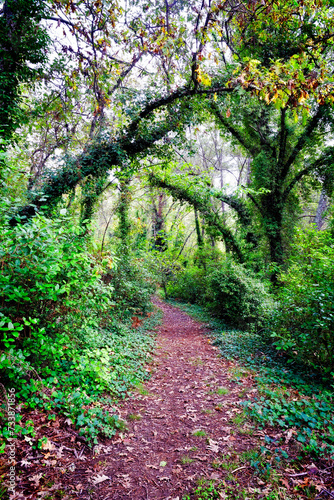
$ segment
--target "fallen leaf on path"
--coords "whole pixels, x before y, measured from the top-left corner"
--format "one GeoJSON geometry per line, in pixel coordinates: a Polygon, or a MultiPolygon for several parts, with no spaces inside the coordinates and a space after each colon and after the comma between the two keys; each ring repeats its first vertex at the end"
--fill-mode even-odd
{"type": "Polygon", "coordinates": [[[47,466],[55,466],[57,464],[57,460],[45,460],[44,463],[47,466]]]}
{"type": "Polygon", "coordinates": [[[31,467],[33,464],[27,460],[23,459],[21,462],[21,465],[25,467],[31,467]]]}
{"type": "Polygon", "coordinates": [[[122,478],[122,485],[127,489],[129,489],[131,486],[131,480],[129,476],[129,474],[120,474],[116,476],[122,478]]]}
{"type": "Polygon", "coordinates": [[[42,448],[43,450],[47,450],[51,451],[56,449],[55,445],[48,439],[47,440],[44,444],[44,442],[42,442],[42,448]]]}
{"type": "Polygon", "coordinates": [[[34,482],[36,487],[39,486],[40,479],[42,478],[43,474],[44,473],[40,473],[35,475],[30,478],[29,477],[29,481],[34,482]]]}
{"type": "Polygon", "coordinates": [[[211,439],[209,439],[208,442],[209,443],[208,448],[215,453],[218,453],[219,451],[219,447],[218,443],[211,439]]]}
{"type": "Polygon", "coordinates": [[[91,481],[92,481],[94,485],[96,485],[107,480],[111,480],[112,479],[103,474],[102,475],[98,475],[94,477],[94,475],[91,479],[91,481]]]}
{"type": "Polygon", "coordinates": [[[292,435],[296,433],[297,432],[293,429],[289,429],[291,430],[288,430],[285,440],[285,444],[289,443],[289,442],[292,437],[292,435]]]}

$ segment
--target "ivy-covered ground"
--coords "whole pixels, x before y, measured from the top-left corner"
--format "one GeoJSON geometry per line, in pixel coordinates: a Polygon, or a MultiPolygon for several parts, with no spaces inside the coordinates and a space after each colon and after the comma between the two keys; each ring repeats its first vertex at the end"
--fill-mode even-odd
{"type": "MultiPolygon", "coordinates": [[[[331,454],[333,412],[330,388],[316,381],[298,376],[257,339],[239,331],[228,331],[212,320],[196,306],[175,306],[158,301],[164,313],[164,323],[159,327],[154,358],[145,365],[141,363],[136,389],[124,400],[115,401],[113,406],[105,409],[118,416],[119,426],[115,436],[103,438],[91,449],[86,434],[80,435],[69,419],[46,413],[40,417],[33,434],[22,435],[17,442],[17,461],[18,481],[15,499],[129,499],[176,500],[225,499],[281,499],[332,498],[334,487],[334,464],[331,454]],[[152,375],[149,381],[142,383],[144,372],[152,375]],[[192,320],[180,307],[197,318],[192,320]]],[[[84,409],[82,416],[92,422],[92,407],[84,409]]],[[[146,334],[137,330],[137,338],[146,334]]],[[[141,361],[147,358],[143,350],[141,361]]],[[[23,410],[26,419],[30,414],[23,410]]],[[[96,411],[102,406],[96,403],[96,411]]],[[[3,464],[2,477],[6,473],[3,464]]]]}
{"type": "MultiPolygon", "coordinates": [[[[0,430],[0,446],[6,450],[0,457],[0,498],[8,498],[8,462],[9,444],[15,443],[15,451],[16,495],[9,498],[62,498],[67,490],[66,481],[69,463],[78,457],[76,446],[80,448],[82,457],[84,449],[92,457],[93,446],[97,444],[101,436],[112,436],[126,427],[125,422],[119,417],[119,403],[129,395],[129,391],[149,378],[149,370],[148,366],[155,343],[155,329],[161,320],[161,312],[157,309],[131,326],[131,323],[114,333],[110,332],[108,342],[112,347],[112,351],[108,351],[108,364],[112,369],[112,379],[104,391],[98,386],[101,376],[96,376],[96,384],[91,384],[88,388],[82,385],[82,375],[77,366],[64,367],[62,373],[63,380],[55,381],[52,391],[43,385],[42,381],[31,379],[31,383],[27,389],[31,392],[31,385],[35,384],[35,396],[24,403],[15,398],[15,403],[9,408],[15,411],[15,436],[8,441],[13,427],[9,426],[6,411],[2,413],[2,426],[0,430]],[[56,479],[64,474],[64,488],[53,488],[54,484],[59,484],[56,479]],[[69,386],[72,390],[66,391],[69,386]]],[[[103,370],[104,364],[103,355],[106,350],[102,347],[97,354],[95,347],[90,366],[90,370],[103,370]],[[96,354],[100,356],[100,366],[95,366],[96,354]]],[[[6,400],[6,394],[1,390],[0,399],[6,400]]]]}
{"type": "MultiPolygon", "coordinates": [[[[173,302],[197,320],[205,321],[209,329],[213,344],[218,347],[222,356],[234,364],[229,370],[231,378],[239,385],[240,406],[244,410],[238,419],[238,424],[252,427],[252,431],[262,436],[262,442],[260,447],[249,460],[247,467],[266,484],[276,485],[269,495],[256,494],[254,498],[274,499],[279,498],[334,498],[333,474],[334,442],[334,384],[330,378],[325,378],[300,364],[294,363],[272,347],[258,334],[228,328],[210,315],[201,307],[193,305],[173,302]]],[[[220,498],[217,489],[216,494],[201,495],[197,498],[220,498]]],[[[247,493],[227,498],[252,498],[247,493]]]]}

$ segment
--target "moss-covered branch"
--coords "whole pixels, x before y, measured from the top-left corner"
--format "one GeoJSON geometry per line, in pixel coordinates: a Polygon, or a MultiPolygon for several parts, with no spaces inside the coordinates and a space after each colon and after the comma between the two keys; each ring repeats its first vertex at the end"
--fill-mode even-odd
{"type": "Polygon", "coordinates": [[[225,224],[221,217],[213,210],[213,206],[210,198],[211,196],[210,190],[207,189],[206,191],[198,189],[192,184],[187,183],[186,185],[176,176],[161,175],[151,172],[148,175],[151,185],[168,190],[171,195],[181,201],[185,201],[194,207],[199,212],[200,212],[206,223],[210,226],[216,228],[221,235],[225,243],[227,251],[232,251],[240,261],[244,261],[244,257],[241,250],[240,246],[232,232],[225,224]]]}

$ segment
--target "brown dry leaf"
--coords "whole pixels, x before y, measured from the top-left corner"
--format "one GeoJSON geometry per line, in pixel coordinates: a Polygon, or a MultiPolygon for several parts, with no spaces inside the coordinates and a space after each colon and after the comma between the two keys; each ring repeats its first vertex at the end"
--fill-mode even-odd
{"type": "Polygon", "coordinates": [[[287,479],[285,478],[280,478],[280,482],[287,488],[289,488],[289,483],[287,479]]]}
{"type": "Polygon", "coordinates": [[[209,442],[208,449],[209,449],[215,453],[218,453],[219,451],[219,447],[218,443],[211,439],[208,439],[208,444],[209,442]]]}
{"type": "Polygon", "coordinates": [[[98,484],[107,480],[111,480],[112,479],[103,474],[99,475],[99,474],[94,477],[92,477],[91,480],[93,482],[94,486],[98,484]]]}
{"type": "Polygon", "coordinates": [[[285,444],[289,443],[289,442],[291,439],[293,434],[296,434],[296,431],[293,429],[289,429],[287,432],[287,434],[285,440],[285,444]]]}
{"type": "Polygon", "coordinates": [[[56,449],[55,445],[48,439],[47,440],[44,444],[42,441],[42,448],[43,450],[47,450],[52,451],[56,449]]]}
{"type": "Polygon", "coordinates": [[[36,487],[39,486],[40,479],[42,478],[43,474],[43,472],[35,475],[30,478],[29,477],[29,481],[34,482],[36,487]]]}
{"type": "Polygon", "coordinates": [[[56,419],[53,423],[53,427],[58,428],[60,427],[59,419],[57,417],[56,419]]]}
{"type": "Polygon", "coordinates": [[[310,478],[308,477],[306,477],[303,481],[299,482],[298,480],[298,486],[302,488],[306,488],[307,487],[310,485],[310,478]]]}
{"type": "Polygon", "coordinates": [[[22,461],[21,459],[21,465],[25,467],[31,467],[33,464],[27,460],[23,459],[22,461]]]}

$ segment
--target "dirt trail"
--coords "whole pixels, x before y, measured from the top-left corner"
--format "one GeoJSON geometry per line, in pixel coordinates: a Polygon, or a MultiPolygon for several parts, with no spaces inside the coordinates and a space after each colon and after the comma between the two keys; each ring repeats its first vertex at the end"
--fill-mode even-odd
{"type": "Polygon", "coordinates": [[[152,366],[153,374],[151,380],[145,384],[145,390],[126,401],[121,409],[121,415],[129,424],[129,432],[99,450],[101,454],[99,460],[104,466],[97,472],[111,478],[94,487],[93,499],[111,499],[180,500],[185,493],[193,488],[199,477],[218,479],[221,475],[214,466],[215,461],[222,460],[222,455],[232,448],[243,451],[252,446],[251,438],[243,435],[241,443],[231,419],[241,411],[238,405],[240,387],[228,379],[228,363],[220,358],[218,351],[204,334],[205,327],[177,309],[160,301],[156,303],[164,311],[164,321],[158,332],[157,347],[152,366]]]}
{"type": "MultiPolygon", "coordinates": [[[[236,419],[241,411],[239,403],[242,389],[252,392],[250,376],[237,383],[231,375],[235,366],[220,357],[218,349],[211,345],[209,338],[205,333],[206,326],[195,321],[178,309],[157,300],[156,304],[164,311],[163,325],[159,326],[155,354],[150,368],[152,372],[152,378],[119,408],[120,417],[127,422],[128,430],[95,447],[92,454],[75,431],[59,420],[42,424],[48,436],[48,447],[41,452],[24,454],[21,461],[16,499],[109,500],[180,500],[195,487],[199,478],[222,479],[233,488],[235,483],[228,478],[228,471],[218,465],[224,463],[224,455],[232,451],[238,454],[254,447],[256,438],[247,434],[247,429],[240,435],[236,419]]],[[[243,484],[247,485],[252,476],[247,467],[239,467],[243,476],[243,484]]]]}

